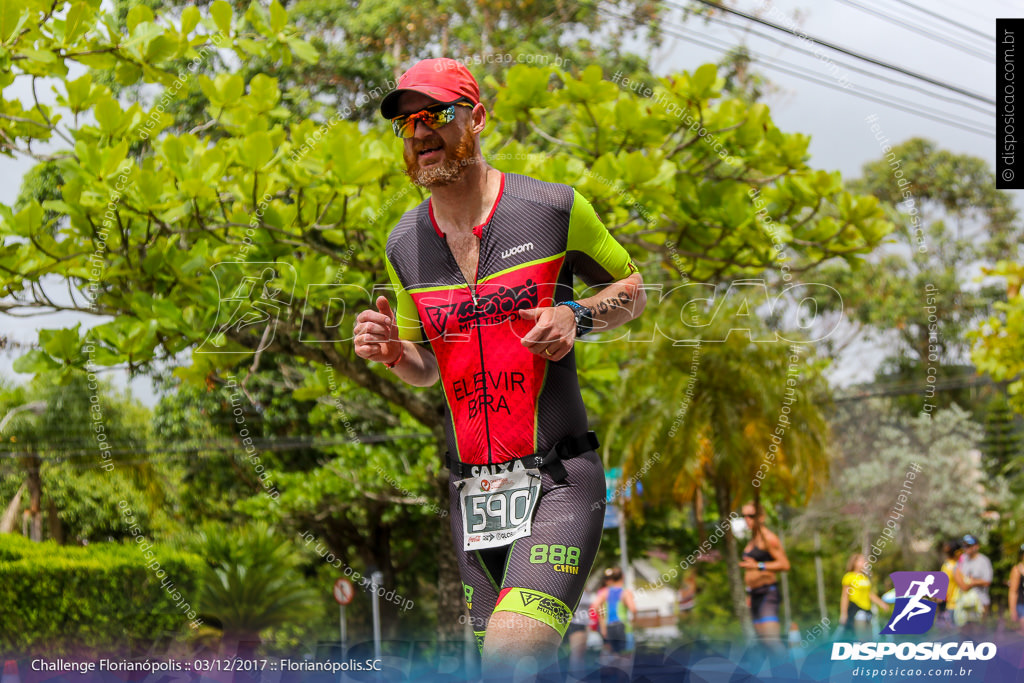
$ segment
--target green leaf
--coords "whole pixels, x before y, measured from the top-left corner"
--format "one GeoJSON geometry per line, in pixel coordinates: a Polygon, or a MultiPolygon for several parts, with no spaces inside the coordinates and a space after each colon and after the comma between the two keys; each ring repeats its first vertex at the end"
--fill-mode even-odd
{"type": "Polygon", "coordinates": [[[250,89],[250,96],[257,102],[259,111],[265,111],[274,107],[280,99],[280,92],[277,84],[277,80],[262,74],[257,74],[251,80],[249,85],[250,89]]]}
{"type": "Polygon", "coordinates": [[[283,30],[287,24],[288,14],[286,10],[281,6],[277,0],[274,0],[270,5],[270,28],[273,33],[277,33],[283,30]]]}
{"type": "Polygon", "coordinates": [[[199,10],[193,5],[189,5],[182,11],[181,18],[181,31],[182,35],[186,35],[192,32],[200,20],[201,16],[199,10]]]}
{"type": "Polygon", "coordinates": [[[176,52],[177,46],[170,38],[164,35],[156,35],[149,43],[146,48],[145,55],[145,60],[151,64],[158,64],[164,61],[176,52]]]}
{"type": "Polygon", "coordinates": [[[65,25],[65,32],[63,41],[63,45],[67,46],[74,44],[76,38],[90,28],[86,23],[90,15],[90,11],[87,5],[83,2],[79,2],[72,5],[66,16],[65,25]]]}
{"type": "Polygon", "coordinates": [[[273,156],[274,152],[269,135],[264,132],[258,132],[248,136],[243,142],[241,152],[242,161],[250,168],[258,170],[262,168],[273,156]]]}
{"type": "Polygon", "coordinates": [[[22,0],[0,0],[0,43],[6,44],[13,34],[21,28],[27,20],[30,10],[23,6],[22,0]]]}
{"type": "Polygon", "coordinates": [[[210,5],[210,14],[213,18],[218,29],[225,37],[231,34],[232,9],[229,3],[224,0],[217,0],[210,5]]]}
{"type": "Polygon", "coordinates": [[[95,105],[94,110],[97,122],[104,133],[109,135],[116,131],[121,126],[123,119],[123,112],[119,104],[113,98],[107,98],[99,102],[95,105]]]}
{"type": "Polygon", "coordinates": [[[18,373],[31,374],[37,374],[57,369],[62,366],[40,349],[35,349],[31,351],[15,360],[11,367],[18,373]]]}
{"type": "Polygon", "coordinates": [[[717,65],[708,63],[701,66],[692,74],[692,82],[694,94],[703,98],[708,97],[717,79],[717,65]]]}
{"type": "Polygon", "coordinates": [[[73,364],[82,359],[81,344],[79,332],[79,324],[72,328],[68,328],[52,330],[39,330],[39,337],[40,346],[50,357],[63,361],[67,364],[73,364]]]}
{"type": "Polygon", "coordinates": [[[308,63],[316,63],[319,57],[319,54],[315,47],[310,43],[304,40],[296,38],[288,38],[287,42],[293,53],[302,60],[308,63]]]}
{"type": "Polygon", "coordinates": [[[90,73],[88,71],[79,78],[65,83],[67,94],[67,99],[66,104],[73,113],[79,113],[87,107],[89,97],[92,91],[92,78],[90,73]]]}
{"type": "Polygon", "coordinates": [[[145,5],[141,4],[137,4],[129,10],[126,19],[126,23],[129,35],[133,34],[138,26],[143,23],[150,23],[154,22],[154,15],[151,9],[145,5]]]}

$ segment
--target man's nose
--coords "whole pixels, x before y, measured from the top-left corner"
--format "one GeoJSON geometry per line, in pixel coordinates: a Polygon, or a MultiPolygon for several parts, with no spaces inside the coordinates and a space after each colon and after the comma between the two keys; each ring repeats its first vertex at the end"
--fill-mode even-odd
{"type": "Polygon", "coordinates": [[[416,118],[418,119],[413,119],[414,133],[413,137],[420,139],[430,136],[434,132],[423,120],[416,118]]]}

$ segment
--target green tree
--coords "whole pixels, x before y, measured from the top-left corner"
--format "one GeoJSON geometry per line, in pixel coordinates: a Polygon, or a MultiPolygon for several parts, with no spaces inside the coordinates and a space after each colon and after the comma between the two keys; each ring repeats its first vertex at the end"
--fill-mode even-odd
{"type": "MultiPolygon", "coordinates": [[[[770,334],[745,297],[715,300],[703,311],[692,305],[681,316],[690,326],[677,321],[652,340],[641,362],[634,361],[622,380],[615,409],[609,417],[607,453],[622,453],[625,476],[644,469],[644,499],[649,502],[692,502],[704,488],[710,492],[722,521],[748,499],[759,500],[762,495],[778,503],[801,504],[825,483],[828,468],[827,427],[822,410],[829,397],[819,362],[809,357],[803,345],[764,340],[770,334]],[[681,346],[677,340],[693,338],[695,345],[681,346]]],[[[739,563],[739,549],[730,524],[724,526],[725,556],[733,613],[748,635],[754,636],[739,563]]]]}
{"type": "Polygon", "coordinates": [[[261,641],[261,634],[268,629],[292,623],[305,624],[316,609],[317,596],[305,586],[297,570],[298,560],[294,545],[290,541],[275,534],[265,523],[255,523],[239,529],[210,526],[198,532],[193,548],[206,562],[199,594],[200,612],[222,628],[225,654],[251,659],[261,641]]]}
{"type": "MultiPolygon", "coordinates": [[[[46,535],[59,543],[123,538],[128,534],[118,510],[118,502],[125,499],[134,507],[160,510],[168,495],[162,478],[166,471],[143,456],[148,444],[148,411],[127,396],[118,395],[102,380],[91,387],[86,375],[72,375],[62,384],[51,374],[43,374],[30,384],[0,392],[0,417],[27,405],[36,405],[35,411],[21,411],[9,420],[0,443],[0,457],[8,490],[3,490],[6,510],[0,532],[13,532],[16,517],[24,503],[30,538],[39,542],[46,535]]],[[[161,526],[167,519],[159,512],[146,522],[161,526]]]]}
{"type": "Polygon", "coordinates": [[[988,319],[980,321],[970,333],[969,338],[973,344],[971,357],[980,373],[986,373],[997,381],[1007,383],[1008,400],[1012,408],[1019,414],[1024,414],[1024,298],[1021,294],[1021,286],[1024,281],[1024,265],[1018,262],[1001,261],[986,274],[1004,277],[1006,284],[1007,301],[995,303],[996,312],[988,319]]]}
{"type": "Polygon", "coordinates": [[[1020,430],[1012,410],[1005,394],[999,393],[988,403],[984,423],[984,437],[981,443],[981,448],[984,459],[983,463],[987,474],[994,478],[999,477],[1007,479],[1013,489],[1020,489],[1021,462],[1024,452],[1020,430]]]}
{"type": "Polygon", "coordinates": [[[886,571],[912,566],[922,559],[908,549],[924,545],[935,548],[940,541],[961,536],[972,529],[980,529],[983,513],[1002,504],[1005,493],[999,481],[987,479],[972,453],[981,439],[981,428],[967,412],[957,406],[911,417],[893,410],[890,402],[879,398],[843,403],[832,420],[834,460],[830,494],[817,498],[799,517],[793,527],[801,534],[824,528],[848,533],[857,545],[845,550],[878,557],[872,569],[876,576],[884,576],[886,571]],[[872,551],[873,544],[883,552],[872,551]]]}
{"type": "MultiPolygon", "coordinates": [[[[101,9],[78,5],[71,33],[50,7],[34,2],[2,14],[0,39],[12,58],[11,78],[55,77],[60,104],[75,116],[66,130],[51,107],[22,107],[6,90],[0,127],[7,149],[33,153],[30,144],[63,138],[68,145],[53,155],[63,183],[55,200],[28,199],[19,210],[0,206],[0,311],[17,313],[57,307],[46,291],[55,280],[70,286],[72,301],[59,307],[108,317],[73,344],[42,345],[22,362],[24,371],[122,364],[137,372],[192,357],[177,375],[192,382],[216,382],[228,373],[256,372],[273,358],[282,373],[305,369],[310,389],[324,386],[312,378],[330,367],[342,391],[363,389],[440,436],[440,398],[405,386],[355,357],[346,335],[352,320],[337,313],[367,307],[374,284],[387,281],[382,256],[387,230],[424,195],[403,178],[395,139],[383,126],[365,127],[335,118],[321,124],[279,105],[286,98],[302,96],[266,74],[191,75],[191,63],[202,64],[218,51],[243,63],[261,59],[285,66],[316,59],[277,3],[236,12],[223,0],[210,4],[208,18],[191,6],[169,20],[136,6],[126,16],[127,34],[105,28],[118,25],[101,9]],[[203,116],[184,132],[164,110],[197,83],[204,99],[203,116]],[[113,76],[123,86],[156,82],[165,88],[154,106],[120,102],[102,80],[113,76]],[[76,61],[91,70],[77,79],[66,78],[68,64],[76,61]]],[[[595,65],[572,76],[556,68],[515,67],[489,85],[498,93],[486,151],[500,168],[576,185],[592,198],[608,225],[647,267],[662,263],[700,278],[751,275],[775,264],[781,249],[791,253],[795,272],[834,257],[869,252],[891,228],[874,199],[844,192],[839,175],[809,168],[806,136],[783,133],[772,122],[766,106],[722,98],[715,65],[706,66],[651,83],[651,99],[606,81],[595,65]]],[[[460,609],[452,573],[441,591],[451,609],[460,609]]],[[[443,477],[425,488],[442,492],[438,507],[445,510],[443,477]]]]}
{"type": "Polygon", "coordinates": [[[956,155],[918,137],[895,146],[881,159],[864,164],[862,177],[849,183],[852,191],[869,193],[883,202],[896,226],[893,246],[881,249],[864,261],[830,264],[819,271],[821,279],[842,293],[842,312],[874,341],[896,340],[894,351],[888,354],[877,376],[880,381],[915,383],[907,392],[914,396],[899,403],[910,415],[919,412],[926,401],[939,408],[955,402],[970,406],[972,399],[966,391],[936,394],[934,384],[945,379],[972,375],[968,361],[968,330],[991,313],[992,302],[1002,297],[998,287],[970,285],[967,274],[973,268],[1006,253],[1016,253],[1024,237],[1015,208],[1006,192],[995,189],[994,175],[983,160],[967,155],[956,155]]]}

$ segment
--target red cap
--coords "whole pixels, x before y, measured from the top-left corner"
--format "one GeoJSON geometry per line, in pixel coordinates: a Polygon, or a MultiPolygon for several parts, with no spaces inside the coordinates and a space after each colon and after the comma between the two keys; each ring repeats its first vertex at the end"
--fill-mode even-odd
{"type": "Polygon", "coordinates": [[[398,116],[397,105],[402,93],[411,91],[421,93],[439,102],[452,102],[464,97],[476,105],[480,100],[478,84],[472,74],[462,63],[450,58],[421,60],[403,74],[399,79],[396,89],[387,95],[381,102],[380,111],[385,118],[390,119],[398,116]]]}

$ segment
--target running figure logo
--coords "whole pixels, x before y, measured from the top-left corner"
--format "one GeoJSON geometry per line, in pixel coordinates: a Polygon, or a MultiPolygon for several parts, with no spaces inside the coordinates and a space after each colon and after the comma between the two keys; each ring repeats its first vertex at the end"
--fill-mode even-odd
{"type": "Polygon", "coordinates": [[[890,573],[896,592],[896,599],[892,615],[889,622],[881,632],[883,634],[894,634],[917,635],[927,632],[933,625],[937,609],[937,603],[947,594],[949,577],[941,571],[924,572],[904,571],[890,573]]]}
{"type": "Polygon", "coordinates": [[[220,262],[211,266],[218,290],[219,303],[216,320],[203,343],[196,349],[196,353],[250,353],[267,348],[273,340],[279,318],[291,307],[296,278],[295,267],[285,263],[241,262],[220,262]],[[246,348],[239,345],[231,345],[231,336],[237,337],[246,334],[255,344],[256,348],[246,348]]]}

